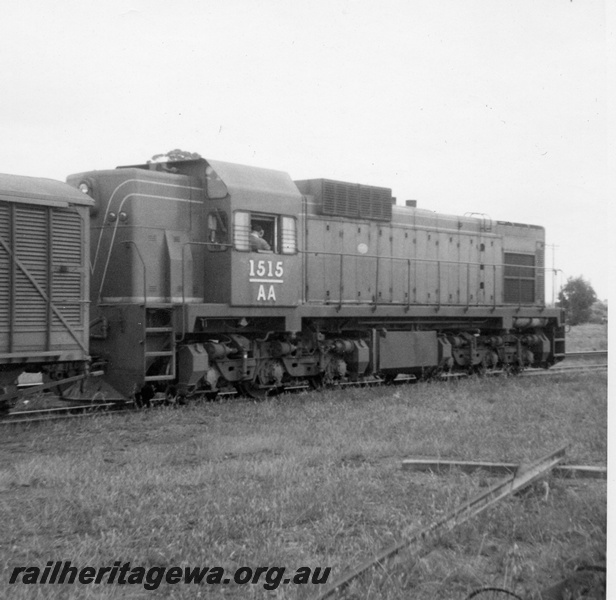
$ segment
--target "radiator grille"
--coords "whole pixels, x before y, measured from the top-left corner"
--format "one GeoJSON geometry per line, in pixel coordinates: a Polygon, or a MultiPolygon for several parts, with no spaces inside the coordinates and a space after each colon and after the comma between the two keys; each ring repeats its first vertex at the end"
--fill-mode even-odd
{"type": "Polygon", "coordinates": [[[392,212],[392,203],[391,192],[389,189],[376,187],[360,186],[360,216],[364,218],[387,221],[391,220],[392,212]]]}
{"type": "Polygon", "coordinates": [[[505,253],[504,282],[504,303],[527,304],[533,304],[536,298],[535,287],[535,255],[530,254],[509,253],[505,253]]]}
{"type": "Polygon", "coordinates": [[[359,186],[329,181],[325,181],[323,185],[323,213],[335,216],[346,216],[359,217],[359,186]]]}
{"type": "Polygon", "coordinates": [[[392,198],[390,189],[323,179],[296,182],[301,192],[313,195],[320,206],[321,213],[327,215],[354,218],[362,218],[374,220],[390,221],[392,214],[392,198]]]}

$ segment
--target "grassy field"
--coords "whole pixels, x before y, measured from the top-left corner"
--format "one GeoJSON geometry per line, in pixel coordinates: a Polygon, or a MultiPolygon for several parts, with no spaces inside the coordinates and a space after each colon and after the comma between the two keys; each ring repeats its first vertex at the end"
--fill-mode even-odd
{"type": "MultiPolygon", "coordinates": [[[[283,584],[271,591],[262,584],[201,586],[163,583],[154,591],[139,585],[8,585],[9,575],[16,566],[45,566],[48,561],[70,561],[77,566],[112,566],[114,561],[131,562],[131,567],[220,566],[230,573],[239,567],[281,566],[289,573],[300,567],[332,567],[329,581],[400,538],[404,529],[425,526],[494,480],[455,472],[446,477],[402,471],[401,458],[436,457],[513,462],[536,458],[568,442],[570,463],[603,465],[606,461],[606,375],[597,373],[584,375],[561,374],[550,378],[507,378],[344,390],[283,396],[258,404],[237,399],[173,409],[163,409],[27,427],[14,426],[0,431],[0,596],[14,598],[313,598],[322,586],[283,584]]],[[[543,491],[512,497],[415,554],[405,553],[353,584],[347,598],[463,598],[471,589],[484,585],[505,586],[521,594],[534,592],[568,574],[575,560],[599,561],[605,546],[606,490],[605,481],[551,479],[549,497],[544,499],[543,491]]]]}
{"type": "Polygon", "coordinates": [[[571,327],[566,334],[566,348],[568,352],[597,351],[604,351],[608,349],[608,341],[607,337],[608,328],[608,324],[584,324],[571,327]]]}

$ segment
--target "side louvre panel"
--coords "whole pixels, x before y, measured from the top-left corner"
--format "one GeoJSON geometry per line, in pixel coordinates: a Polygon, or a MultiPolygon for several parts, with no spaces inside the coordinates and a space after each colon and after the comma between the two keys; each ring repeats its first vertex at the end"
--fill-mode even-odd
{"type": "Polygon", "coordinates": [[[46,207],[15,205],[14,210],[14,220],[15,226],[13,252],[28,273],[18,266],[15,271],[14,291],[15,295],[15,308],[14,325],[18,328],[23,326],[46,327],[47,319],[47,303],[36,285],[47,294],[49,281],[48,257],[49,233],[49,216],[51,209],[46,207]]]}
{"type": "MultiPolygon", "coordinates": [[[[9,288],[11,279],[10,262],[9,254],[2,243],[0,243],[0,330],[8,329],[10,316],[10,293],[9,288]]],[[[10,248],[12,246],[10,218],[10,205],[0,201],[0,240],[10,248]]]]}
{"type": "MultiPolygon", "coordinates": [[[[83,282],[83,258],[82,254],[84,245],[82,221],[78,213],[68,210],[55,210],[53,214],[53,233],[52,258],[53,269],[52,296],[54,302],[65,319],[72,325],[78,326],[82,325],[82,308],[79,299],[84,297],[83,282]]],[[[54,325],[60,325],[59,319],[54,314],[54,325]]]]}

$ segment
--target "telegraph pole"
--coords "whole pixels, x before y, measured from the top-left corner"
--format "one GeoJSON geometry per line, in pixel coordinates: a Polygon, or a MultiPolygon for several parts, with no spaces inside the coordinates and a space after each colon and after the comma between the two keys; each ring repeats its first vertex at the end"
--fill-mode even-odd
{"type": "Polygon", "coordinates": [[[552,248],[552,306],[555,306],[555,295],[556,277],[557,271],[555,267],[555,249],[559,247],[558,245],[554,244],[546,244],[546,248],[552,248]]]}

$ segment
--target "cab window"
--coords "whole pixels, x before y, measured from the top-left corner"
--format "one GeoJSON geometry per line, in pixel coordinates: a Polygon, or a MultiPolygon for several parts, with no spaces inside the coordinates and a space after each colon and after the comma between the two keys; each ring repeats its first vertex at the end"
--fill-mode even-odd
{"type": "Polygon", "coordinates": [[[250,232],[250,213],[237,211],[234,215],[234,246],[236,250],[243,251],[249,251],[250,247],[250,242],[249,238],[250,232]]]}
{"type": "Polygon", "coordinates": [[[297,249],[296,218],[283,216],[280,217],[281,225],[281,254],[292,254],[296,253],[297,249]]]}
{"type": "Polygon", "coordinates": [[[264,253],[293,254],[297,251],[296,246],[296,219],[288,216],[271,215],[262,213],[238,211],[234,215],[234,246],[236,250],[264,253]]]}

